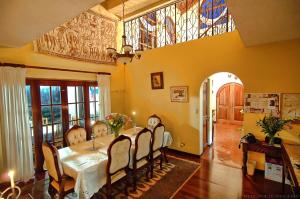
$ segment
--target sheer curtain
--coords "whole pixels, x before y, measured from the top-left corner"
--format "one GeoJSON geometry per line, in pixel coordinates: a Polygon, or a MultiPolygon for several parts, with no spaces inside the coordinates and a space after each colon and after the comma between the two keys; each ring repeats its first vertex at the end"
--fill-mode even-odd
{"type": "MultiPolygon", "coordinates": [[[[22,180],[26,181],[32,177],[34,173],[33,162],[32,145],[30,131],[28,113],[28,109],[26,100],[25,89],[26,84],[25,81],[25,69],[9,67],[0,67],[0,160],[0,175],[9,170],[14,170],[16,180],[22,180]]],[[[1,182],[4,179],[0,179],[1,182]]]]}
{"type": "Polygon", "coordinates": [[[111,113],[111,105],[110,88],[110,83],[111,79],[110,75],[97,75],[97,79],[100,93],[99,97],[100,97],[99,101],[100,107],[100,118],[102,121],[105,117],[107,115],[111,113]]]}

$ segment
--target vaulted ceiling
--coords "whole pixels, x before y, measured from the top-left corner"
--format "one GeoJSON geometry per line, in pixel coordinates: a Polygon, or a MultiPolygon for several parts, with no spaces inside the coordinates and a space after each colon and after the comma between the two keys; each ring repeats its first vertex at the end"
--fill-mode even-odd
{"type": "Polygon", "coordinates": [[[226,0],[227,5],[234,18],[236,25],[241,37],[244,42],[246,46],[250,46],[274,42],[293,39],[300,38],[300,0],[226,0]]]}
{"type": "MultiPolygon", "coordinates": [[[[122,12],[122,0],[38,0],[0,0],[0,46],[7,46],[16,47],[21,46],[36,39],[44,33],[49,31],[62,24],[66,21],[78,15],[82,12],[96,5],[101,3],[107,10],[116,15],[121,16],[122,12]]],[[[300,0],[225,0],[229,9],[233,16],[238,30],[246,46],[250,46],[298,38],[300,38],[300,0]]],[[[129,17],[148,10],[159,5],[167,3],[175,0],[125,0],[126,8],[126,16],[129,17]]]]}
{"type": "Polygon", "coordinates": [[[49,31],[69,20],[76,16],[82,12],[105,0],[0,0],[0,11],[1,15],[0,20],[0,45],[4,46],[15,47],[21,46],[36,39],[44,33],[49,31]]]}

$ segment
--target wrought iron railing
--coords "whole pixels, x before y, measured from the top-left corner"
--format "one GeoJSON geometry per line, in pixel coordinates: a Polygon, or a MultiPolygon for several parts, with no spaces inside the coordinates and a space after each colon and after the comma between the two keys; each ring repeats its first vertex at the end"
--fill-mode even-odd
{"type": "Polygon", "coordinates": [[[224,0],[181,0],[147,13],[143,15],[129,20],[125,22],[125,32],[127,39],[127,43],[133,46],[134,49],[146,48],[149,49],[188,41],[209,36],[212,36],[235,30],[235,24],[228,10],[224,0]]]}

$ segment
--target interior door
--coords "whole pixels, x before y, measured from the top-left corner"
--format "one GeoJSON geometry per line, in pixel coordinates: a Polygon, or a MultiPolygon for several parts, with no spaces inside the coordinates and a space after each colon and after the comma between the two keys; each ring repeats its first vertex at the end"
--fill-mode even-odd
{"type": "Polygon", "coordinates": [[[243,108],[243,86],[239,84],[235,83],[229,83],[224,85],[218,90],[217,95],[217,122],[220,123],[238,124],[242,124],[243,118],[241,111],[243,108]]]}
{"type": "Polygon", "coordinates": [[[209,111],[209,80],[208,78],[205,82],[204,80],[202,93],[203,95],[203,102],[202,100],[203,106],[203,119],[202,117],[203,123],[203,147],[207,146],[208,145],[208,141],[209,125],[209,118],[210,120],[209,111]]]}

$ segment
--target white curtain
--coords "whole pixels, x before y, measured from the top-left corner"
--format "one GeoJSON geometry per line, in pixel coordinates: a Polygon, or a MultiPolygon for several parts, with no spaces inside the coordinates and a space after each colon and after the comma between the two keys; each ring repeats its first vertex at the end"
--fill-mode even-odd
{"type": "Polygon", "coordinates": [[[106,116],[111,113],[111,103],[110,90],[110,86],[111,76],[109,75],[97,75],[98,86],[99,88],[100,93],[99,97],[100,113],[100,120],[103,120],[105,117],[106,116]]]}
{"type": "Polygon", "coordinates": [[[15,179],[27,181],[34,175],[33,163],[32,144],[30,132],[28,110],[26,99],[25,86],[26,88],[25,77],[25,69],[9,67],[0,67],[0,161],[0,175],[12,169],[15,173],[15,179]]]}

